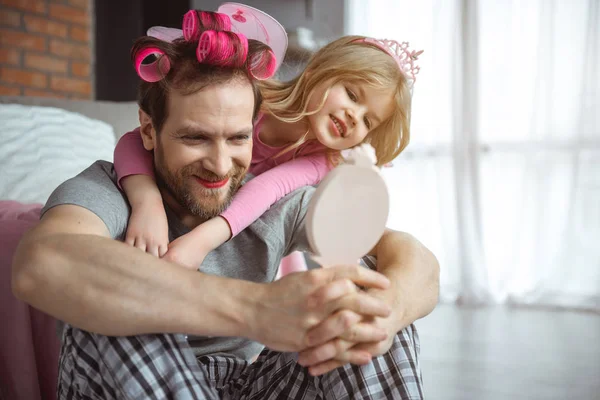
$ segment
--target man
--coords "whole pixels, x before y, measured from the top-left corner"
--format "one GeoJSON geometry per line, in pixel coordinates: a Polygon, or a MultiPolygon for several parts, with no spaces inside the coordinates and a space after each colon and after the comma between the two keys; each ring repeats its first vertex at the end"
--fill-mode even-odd
{"type": "MultiPolygon", "coordinates": [[[[410,235],[388,231],[372,252],[377,259],[377,272],[357,266],[339,266],[293,274],[272,283],[281,257],[290,252],[308,248],[303,229],[307,205],[313,192],[312,187],[296,191],[275,205],[254,224],[206,257],[201,272],[194,272],[122,244],[130,212],[127,200],[118,189],[112,164],[100,161],[59,187],[48,200],[40,223],[23,238],[15,255],[13,267],[13,289],[17,297],[66,323],[63,329],[58,398],[132,398],[250,398],[263,399],[296,398],[422,398],[417,335],[411,323],[430,312],[437,302],[438,266],[434,256],[410,235]],[[266,348],[255,363],[247,363],[265,344],[266,348]]],[[[173,45],[176,63],[163,83],[142,83],[139,116],[145,148],[154,151],[155,169],[168,217],[171,238],[180,236],[220,211],[241,183],[251,159],[252,123],[261,99],[248,73],[241,69],[199,65],[193,52],[181,45],[173,45]],[[206,189],[205,181],[230,179],[221,189],[206,189]]]]}

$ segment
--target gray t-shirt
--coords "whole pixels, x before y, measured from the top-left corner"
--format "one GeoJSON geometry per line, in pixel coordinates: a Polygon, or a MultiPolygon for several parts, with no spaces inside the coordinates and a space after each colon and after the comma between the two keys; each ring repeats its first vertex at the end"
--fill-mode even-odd
{"type": "MultiPolygon", "coordinates": [[[[269,282],[274,280],[282,257],[295,250],[305,251],[309,248],[304,229],[304,223],[308,204],[314,191],[313,187],[306,187],[295,191],[275,204],[255,222],[232,239],[207,255],[201,267],[202,272],[228,277],[258,282],[269,282]]],[[[130,207],[126,197],[117,187],[113,164],[105,161],[97,161],[75,177],[63,183],[53,192],[42,211],[42,215],[51,208],[58,205],[69,204],[81,206],[94,213],[104,221],[112,237],[117,240],[124,240],[130,215],[130,207]]],[[[208,337],[190,337],[189,341],[196,355],[215,354],[231,355],[248,360],[260,352],[263,346],[244,338],[208,337]]],[[[170,241],[190,231],[175,216],[167,207],[170,241]]]]}

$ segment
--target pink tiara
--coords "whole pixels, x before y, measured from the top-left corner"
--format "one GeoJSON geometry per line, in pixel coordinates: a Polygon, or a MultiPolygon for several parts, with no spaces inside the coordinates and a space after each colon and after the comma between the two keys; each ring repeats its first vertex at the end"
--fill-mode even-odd
{"type": "Polygon", "coordinates": [[[416,76],[420,70],[419,66],[415,65],[415,61],[418,60],[418,56],[422,54],[424,50],[417,51],[413,50],[409,50],[409,43],[407,42],[398,43],[397,41],[384,39],[383,40],[371,38],[359,39],[360,41],[374,45],[387,53],[395,59],[401,71],[405,73],[408,77],[412,79],[412,85],[416,80],[416,76]]]}

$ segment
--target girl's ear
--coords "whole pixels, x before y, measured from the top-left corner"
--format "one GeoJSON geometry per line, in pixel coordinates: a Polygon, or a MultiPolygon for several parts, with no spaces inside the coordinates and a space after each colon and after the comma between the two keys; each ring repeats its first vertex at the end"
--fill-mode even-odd
{"type": "Polygon", "coordinates": [[[157,138],[156,131],[153,127],[151,117],[140,108],[138,112],[140,124],[140,132],[143,142],[144,148],[149,151],[153,150],[156,146],[156,140],[157,138]]]}

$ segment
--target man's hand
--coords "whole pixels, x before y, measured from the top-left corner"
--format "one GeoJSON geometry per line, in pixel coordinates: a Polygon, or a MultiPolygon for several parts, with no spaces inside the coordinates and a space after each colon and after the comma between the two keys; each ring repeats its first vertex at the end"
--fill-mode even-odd
{"type": "Polygon", "coordinates": [[[430,313],[437,303],[439,291],[439,264],[433,254],[414,237],[406,233],[387,230],[370,254],[377,257],[377,270],[390,279],[390,287],[384,291],[368,287],[367,292],[371,295],[386,302],[394,312],[388,316],[381,318],[366,316],[354,316],[356,324],[348,329],[327,327],[323,325],[315,327],[309,335],[317,334],[331,339],[324,344],[315,346],[300,353],[299,363],[308,367],[311,374],[320,375],[348,363],[361,364],[351,361],[357,358],[356,353],[362,353],[365,359],[383,354],[388,351],[397,333],[418,319],[430,313]],[[385,339],[369,341],[357,333],[365,330],[367,325],[372,329],[381,328],[387,333],[385,339]]]}
{"type": "MultiPolygon", "coordinates": [[[[395,307],[388,317],[356,316],[357,323],[344,331],[339,327],[327,331],[324,325],[317,326],[310,331],[309,336],[316,334],[330,339],[325,343],[300,352],[298,363],[309,368],[309,373],[314,376],[321,375],[331,371],[348,363],[364,365],[370,362],[372,358],[384,354],[389,350],[398,331],[398,324],[399,316],[395,315],[398,311],[395,307]],[[370,340],[363,332],[381,332],[380,338],[376,340],[370,340]],[[353,362],[359,358],[363,362],[353,362]]],[[[369,294],[389,304],[385,294],[382,290],[370,289],[369,294]]]]}
{"type": "MultiPolygon", "coordinates": [[[[248,337],[262,343],[270,349],[278,351],[300,351],[322,345],[331,339],[324,333],[341,330],[340,333],[357,324],[363,316],[386,318],[392,310],[385,302],[363,291],[357,291],[356,285],[372,289],[386,289],[389,285],[388,279],[380,273],[355,265],[334,267],[290,274],[279,280],[263,286],[255,300],[255,304],[250,305],[249,332],[248,337]],[[311,329],[320,326],[320,331],[309,335],[311,329]]],[[[360,334],[362,339],[370,342],[380,340],[383,336],[379,330],[366,327],[360,334]]],[[[358,362],[362,360],[354,360],[351,355],[350,362],[358,362]]]]}

